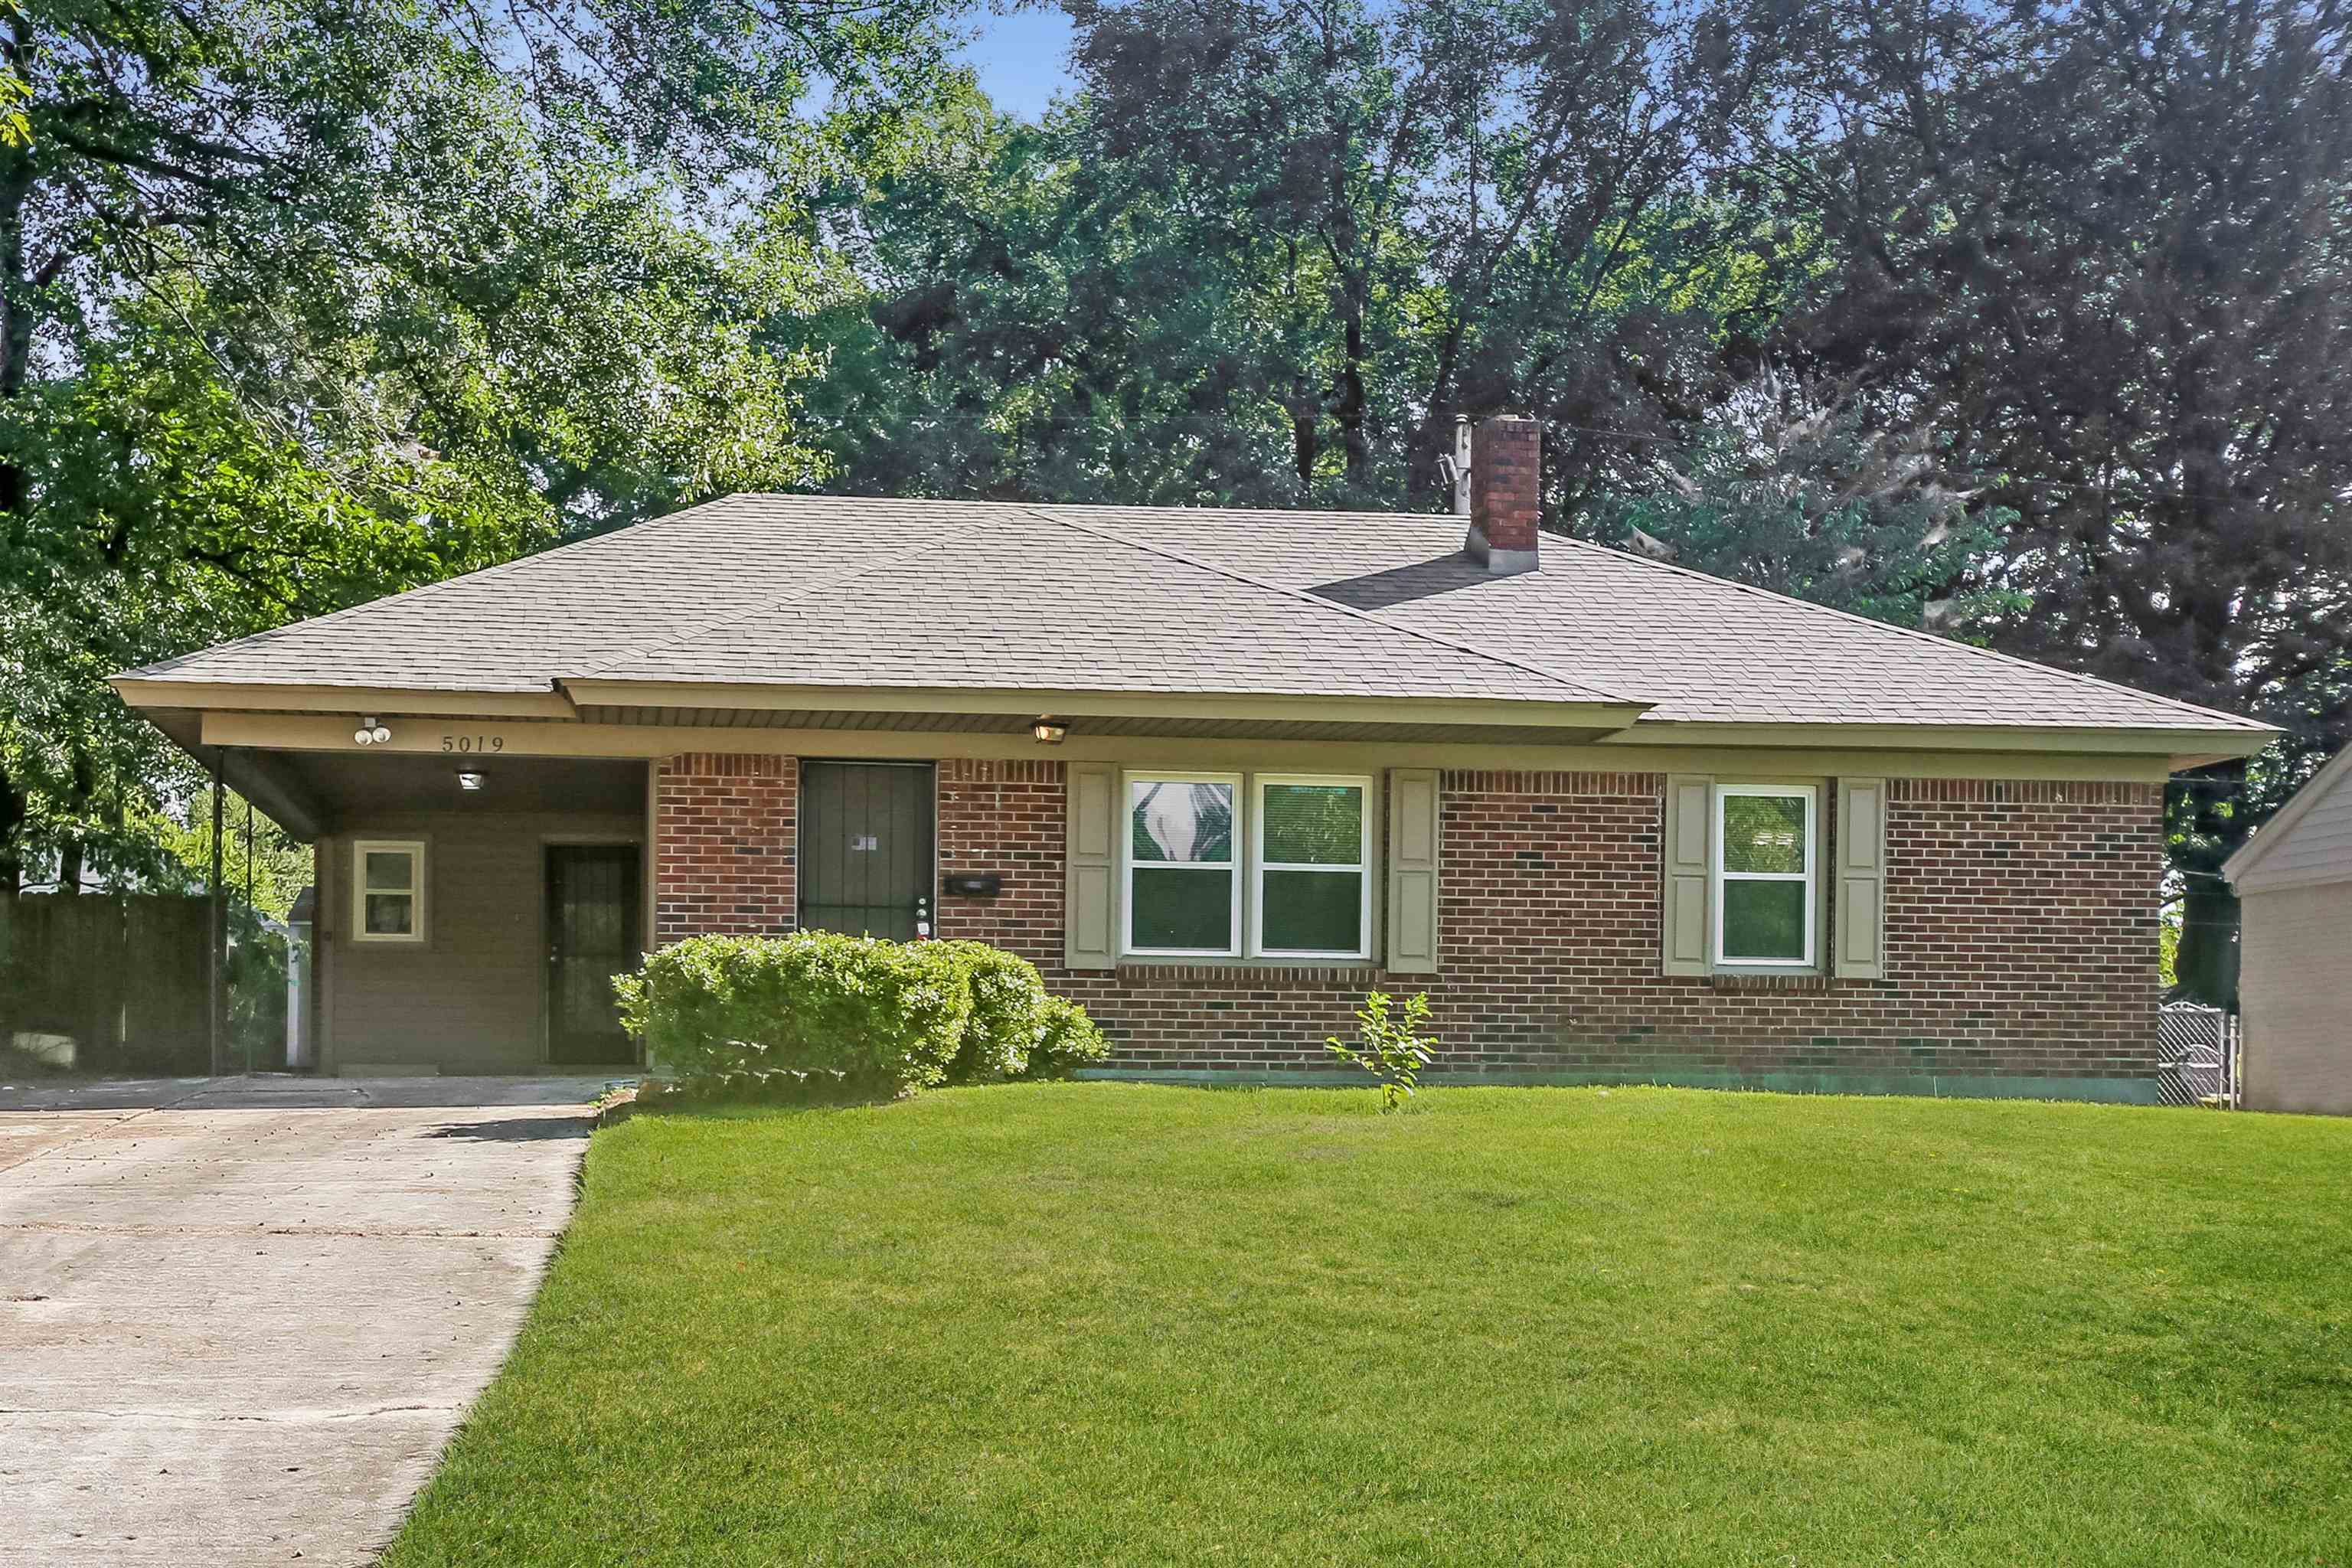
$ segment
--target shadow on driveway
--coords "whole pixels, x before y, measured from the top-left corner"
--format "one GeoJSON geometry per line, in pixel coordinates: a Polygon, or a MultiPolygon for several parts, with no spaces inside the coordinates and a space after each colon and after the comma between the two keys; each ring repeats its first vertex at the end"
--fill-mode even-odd
{"type": "Polygon", "coordinates": [[[585,1138],[592,1130],[591,1119],[586,1115],[572,1119],[514,1118],[453,1123],[429,1131],[423,1135],[430,1139],[509,1142],[585,1138]]]}
{"type": "Polygon", "coordinates": [[[611,1076],[338,1078],[289,1074],[260,1074],[216,1078],[90,1079],[0,1078],[0,1110],[142,1111],[167,1109],[240,1110],[320,1109],[377,1107],[472,1109],[481,1107],[576,1105],[594,1100],[615,1078],[611,1076]]]}

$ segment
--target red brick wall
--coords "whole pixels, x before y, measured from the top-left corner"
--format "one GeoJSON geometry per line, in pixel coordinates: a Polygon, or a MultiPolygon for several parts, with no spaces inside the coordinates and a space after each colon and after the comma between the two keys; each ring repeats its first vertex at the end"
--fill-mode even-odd
{"type": "Polygon", "coordinates": [[[1058,967],[1063,951],[1062,904],[1066,842],[1064,775],[1058,762],[948,759],[937,764],[938,839],[940,876],[964,871],[998,873],[1003,879],[1002,893],[994,899],[962,897],[942,889],[938,907],[938,935],[948,938],[982,941],[1058,967]]]}
{"type": "MultiPolygon", "coordinates": [[[[1168,1071],[1324,1069],[1323,1038],[1351,1030],[1350,1011],[1366,988],[1430,992],[1444,1069],[1496,1073],[1736,1077],[1833,1075],[1851,1080],[1968,1077],[2152,1079],[2161,789],[2141,784],[1898,779],[1889,782],[1886,980],[1666,977],[1658,973],[1659,834],[1664,777],[1647,773],[1448,772],[1444,777],[1441,974],[1390,977],[1374,968],[1129,964],[1117,971],[1065,972],[1061,920],[1064,786],[1059,763],[947,761],[940,765],[940,870],[995,871],[1003,880],[996,900],[941,897],[938,934],[997,942],[1038,963],[1054,987],[1084,1002],[1116,1040],[1116,1067],[1168,1071]]],[[[753,783],[704,765],[688,769],[691,841],[674,862],[667,826],[660,853],[663,940],[697,929],[780,929],[790,924],[790,763],[747,804],[777,814],[767,837],[730,827],[723,790],[753,783]],[[748,841],[782,845],[774,920],[723,924],[768,905],[734,851],[748,841]],[[688,886],[673,895],[673,864],[688,886]]],[[[676,759],[663,769],[663,821],[668,821],[671,768],[713,759],[676,759]]]]}
{"type": "Polygon", "coordinates": [[[795,847],[798,763],[791,757],[688,752],[662,760],[655,772],[655,923],[656,946],[699,933],[753,934],[791,931],[796,923],[795,847]]]}
{"type": "Polygon", "coordinates": [[[1500,776],[1455,773],[1444,778],[1444,994],[1452,1015],[1491,1017],[1470,1039],[1480,1065],[1594,1071],[2150,1077],[2157,1000],[2157,923],[2162,861],[2161,789],[2155,785],[2011,781],[1891,779],[1886,902],[1887,980],[1663,976],[1657,973],[1661,777],[1552,774],[1500,776]],[[1486,912],[1501,904],[1513,911],[1498,927],[1486,912]]]}

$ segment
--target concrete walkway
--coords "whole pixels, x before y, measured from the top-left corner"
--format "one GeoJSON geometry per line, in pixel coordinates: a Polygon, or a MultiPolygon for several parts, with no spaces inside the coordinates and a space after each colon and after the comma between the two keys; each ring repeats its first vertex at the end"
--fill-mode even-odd
{"type": "Polygon", "coordinates": [[[370,1562],[395,1528],[463,1412],[498,1369],[571,1210],[599,1080],[255,1079],[0,1089],[0,1564],[357,1564],[370,1562]]]}

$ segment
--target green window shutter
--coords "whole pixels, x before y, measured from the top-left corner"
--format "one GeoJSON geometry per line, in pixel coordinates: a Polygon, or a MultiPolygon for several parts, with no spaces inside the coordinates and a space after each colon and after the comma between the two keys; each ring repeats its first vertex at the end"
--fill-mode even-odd
{"type": "Polygon", "coordinates": [[[1843,978],[1877,979],[1885,978],[1885,780],[1882,778],[1847,778],[1837,781],[1834,908],[1833,912],[1834,974],[1843,978]]]}
{"type": "Polygon", "coordinates": [[[1667,777],[1664,810],[1662,882],[1662,973],[1670,975],[1704,975],[1710,972],[1710,839],[1713,825],[1713,782],[1710,776],[1683,774],[1667,777]]]}
{"type": "Polygon", "coordinates": [[[1391,769],[1388,773],[1387,969],[1395,973],[1433,973],[1438,971],[1439,909],[1440,778],[1436,769],[1391,769]]]}
{"type": "Polygon", "coordinates": [[[1073,763],[1066,765],[1066,837],[1065,906],[1066,966],[1074,969],[1114,969],[1118,957],[1118,828],[1120,821],[1118,767],[1109,763],[1073,763]]]}

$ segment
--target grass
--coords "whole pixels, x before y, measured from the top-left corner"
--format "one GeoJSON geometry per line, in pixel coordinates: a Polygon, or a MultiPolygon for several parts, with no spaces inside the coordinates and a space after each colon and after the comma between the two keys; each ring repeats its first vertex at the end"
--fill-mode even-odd
{"type": "Polygon", "coordinates": [[[1656,1089],[1441,1089],[1383,1119],[1370,1090],[1221,1091],[1094,1083],[969,1089],[884,1107],[637,1117],[593,1141],[583,1206],[508,1368],[478,1406],[386,1561],[391,1568],[445,1563],[2352,1563],[2352,1121],[2025,1103],[1780,1097],[1656,1089]]]}

